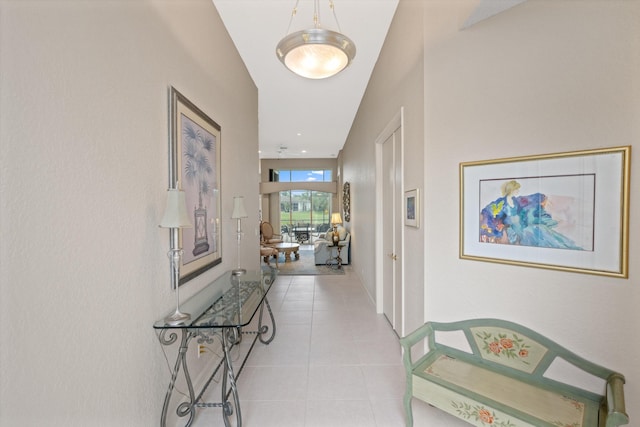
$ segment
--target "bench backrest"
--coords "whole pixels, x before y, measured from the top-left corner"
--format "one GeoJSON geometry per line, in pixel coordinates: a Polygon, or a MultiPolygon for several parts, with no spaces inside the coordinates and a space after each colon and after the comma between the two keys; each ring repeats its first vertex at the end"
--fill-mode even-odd
{"type": "Polygon", "coordinates": [[[474,344],[478,351],[474,352],[484,359],[501,365],[526,372],[530,374],[538,367],[546,354],[548,354],[549,348],[520,331],[504,326],[487,326],[469,326],[468,331],[474,344]]]}
{"type": "Polygon", "coordinates": [[[430,327],[434,332],[429,335],[429,348],[434,349],[446,349],[451,354],[462,359],[471,360],[478,363],[491,365],[494,369],[541,384],[551,384],[555,387],[567,388],[593,400],[605,395],[606,381],[613,375],[620,375],[608,369],[591,362],[579,356],[540,334],[519,324],[497,319],[473,319],[448,323],[429,322],[430,327]],[[578,382],[559,381],[545,375],[556,359],[562,359],[582,372],[602,379],[601,393],[593,390],[587,390],[578,382]],[[461,331],[464,335],[471,353],[439,342],[436,336],[438,331],[448,332],[461,331]]]}

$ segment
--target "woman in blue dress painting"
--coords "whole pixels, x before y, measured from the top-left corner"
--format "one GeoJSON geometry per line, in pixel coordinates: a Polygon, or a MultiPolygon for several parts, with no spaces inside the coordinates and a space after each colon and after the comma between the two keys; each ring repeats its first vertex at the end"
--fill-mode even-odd
{"type": "Polygon", "coordinates": [[[502,196],[489,204],[481,210],[480,219],[480,240],[483,242],[565,249],[583,250],[572,240],[553,229],[559,224],[545,209],[548,202],[547,196],[541,193],[536,193],[524,196],[517,195],[521,185],[513,179],[504,183],[501,187],[502,196]]]}

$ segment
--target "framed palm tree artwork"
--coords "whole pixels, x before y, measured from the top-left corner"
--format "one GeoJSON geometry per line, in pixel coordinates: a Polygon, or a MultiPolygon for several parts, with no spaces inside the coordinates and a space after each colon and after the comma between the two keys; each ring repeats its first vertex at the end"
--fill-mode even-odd
{"type": "Polygon", "coordinates": [[[213,120],[173,87],[169,87],[169,184],[170,188],[180,188],[185,192],[188,215],[192,218],[193,227],[182,229],[177,234],[178,242],[171,241],[172,247],[180,247],[184,250],[181,263],[179,284],[183,284],[222,262],[221,237],[219,230],[221,221],[220,180],[221,127],[213,120]]]}

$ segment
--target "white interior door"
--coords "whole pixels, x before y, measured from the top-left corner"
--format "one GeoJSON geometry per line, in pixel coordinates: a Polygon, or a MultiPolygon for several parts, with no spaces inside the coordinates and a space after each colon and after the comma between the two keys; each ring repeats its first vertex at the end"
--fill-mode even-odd
{"type": "Polygon", "coordinates": [[[401,128],[397,128],[382,144],[382,172],[381,176],[382,182],[382,220],[383,276],[383,290],[382,294],[383,304],[383,312],[396,332],[400,335],[403,333],[404,304],[403,293],[402,242],[403,217],[402,212],[402,171],[401,128]]]}
{"type": "Polygon", "coordinates": [[[393,201],[394,183],[393,140],[393,134],[382,144],[382,247],[384,252],[383,263],[383,291],[382,295],[383,301],[383,312],[387,319],[395,329],[394,320],[395,322],[394,309],[395,311],[394,297],[395,279],[394,268],[395,262],[393,261],[395,244],[394,239],[394,214],[393,201]]]}
{"type": "Polygon", "coordinates": [[[393,137],[394,144],[393,146],[394,154],[393,159],[394,163],[393,168],[394,177],[393,184],[394,188],[393,195],[394,199],[393,203],[394,215],[393,227],[394,245],[394,256],[392,257],[394,268],[394,278],[393,282],[394,290],[394,318],[393,327],[400,336],[404,336],[404,290],[403,233],[404,222],[403,209],[404,198],[403,189],[402,149],[401,140],[401,127],[394,132],[393,137]]]}

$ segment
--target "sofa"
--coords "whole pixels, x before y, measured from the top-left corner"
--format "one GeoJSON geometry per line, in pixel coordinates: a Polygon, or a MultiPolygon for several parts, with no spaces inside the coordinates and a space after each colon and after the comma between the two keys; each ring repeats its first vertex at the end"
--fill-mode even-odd
{"type": "MultiPolygon", "coordinates": [[[[336,249],[332,248],[333,244],[332,238],[333,234],[331,230],[324,234],[320,234],[314,241],[314,251],[315,265],[324,265],[332,256],[336,257],[336,249]]],[[[340,255],[343,265],[350,263],[350,234],[343,226],[338,226],[337,230],[339,237],[339,246],[342,247],[340,255]]]]}

